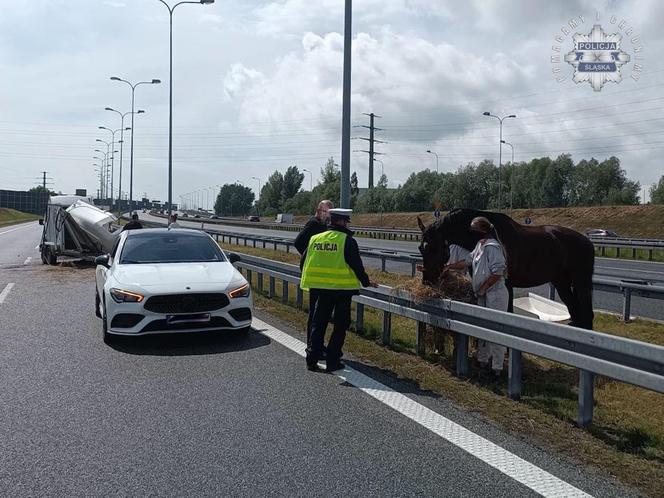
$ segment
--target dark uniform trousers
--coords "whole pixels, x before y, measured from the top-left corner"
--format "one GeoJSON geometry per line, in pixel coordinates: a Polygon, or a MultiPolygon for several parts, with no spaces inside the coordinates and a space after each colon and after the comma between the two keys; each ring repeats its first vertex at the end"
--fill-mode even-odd
{"type": "Polygon", "coordinates": [[[311,293],[317,293],[317,299],[314,308],[309,331],[307,351],[307,364],[315,364],[321,358],[324,347],[324,342],[327,325],[334,311],[334,319],[333,330],[327,348],[327,363],[331,364],[340,360],[342,356],[342,347],[344,343],[347,330],[351,322],[351,306],[352,296],[357,292],[344,290],[311,289],[311,293]]]}

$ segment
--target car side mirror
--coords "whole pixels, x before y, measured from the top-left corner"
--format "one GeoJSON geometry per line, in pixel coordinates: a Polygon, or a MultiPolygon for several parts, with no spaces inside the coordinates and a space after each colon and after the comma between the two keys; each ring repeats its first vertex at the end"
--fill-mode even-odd
{"type": "Polygon", "coordinates": [[[39,218],[38,223],[43,226],[44,224],[44,220],[43,218],[39,218]]]}
{"type": "Polygon", "coordinates": [[[241,257],[238,254],[234,253],[230,252],[232,253],[228,253],[228,259],[231,264],[234,264],[241,261],[241,257]]]}
{"type": "Polygon", "coordinates": [[[108,253],[103,255],[97,256],[95,259],[95,265],[100,265],[105,267],[108,268],[110,267],[109,262],[109,257],[108,253]]]}

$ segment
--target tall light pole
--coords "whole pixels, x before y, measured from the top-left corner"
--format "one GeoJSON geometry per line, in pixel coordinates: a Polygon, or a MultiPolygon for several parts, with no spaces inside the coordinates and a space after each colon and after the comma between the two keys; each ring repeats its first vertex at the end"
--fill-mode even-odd
{"type": "Polygon", "coordinates": [[[345,0],[344,33],[343,88],[342,119],[342,139],[341,162],[341,175],[340,208],[350,208],[350,161],[351,157],[350,146],[350,138],[351,126],[350,122],[351,114],[351,70],[352,48],[352,0],[345,0]]]}
{"type": "MultiPolygon", "coordinates": [[[[123,153],[124,135],[124,131],[131,130],[131,127],[124,127],[124,118],[129,114],[133,115],[133,111],[130,111],[123,113],[112,108],[106,106],[105,110],[113,112],[118,114],[121,118],[121,137],[120,141],[121,145],[120,152],[120,160],[119,183],[119,187],[120,193],[122,190],[122,183],[123,161],[123,153]]],[[[135,113],[140,114],[146,112],[143,110],[139,110],[135,113]]]]}
{"type": "Polygon", "coordinates": [[[513,209],[513,203],[514,181],[515,172],[514,161],[514,145],[504,140],[501,140],[501,143],[508,145],[511,149],[512,156],[511,158],[512,174],[511,172],[510,201],[510,215],[513,209]]]}
{"type": "Polygon", "coordinates": [[[165,5],[169,12],[169,99],[169,158],[168,181],[168,190],[169,216],[171,213],[172,191],[172,137],[173,115],[173,104],[172,100],[173,94],[173,14],[176,7],[183,4],[213,4],[215,0],[182,1],[173,5],[172,7],[163,0],[157,0],[165,5]]]}
{"type": "Polygon", "coordinates": [[[502,139],[503,122],[505,119],[512,118],[516,118],[517,116],[513,114],[501,117],[494,115],[487,111],[482,114],[485,116],[492,117],[498,119],[500,123],[500,131],[499,154],[499,180],[498,203],[498,209],[500,210],[502,207],[501,201],[502,193],[502,179],[501,174],[502,152],[502,145],[503,137],[502,139]]]}
{"type": "MultiPolygon", "coordinates": [[[[260,206],[261,186],[261,182],[260,178],[256,177],[252,177],[252,179],[256,180],[258,183],[258,194],[256,206],[257,206],[257,215],[261,216],[260,215],[260,206]]],[[[308,170],[304,170],[302,171],[306,171],[308,170]]]]}
{"type": "MultiPolygon", "coordinates": [[[[98,138],[94,141],[99,142],[105,144],[107,148],[105,155],[106,168],[107,172],[105,176],[106,180],[106,189],[107,197],[105,198],[108,198],[108,189],[109,177],[108,172],[109,168],[110,146],[111,146],[110,142],[107,142],[98,138]]],[[[112,205],[112,201],[113,193],[111,190],[111,203],[112,205]]]]}
{"type": "Polygon", "coordinates": [[[307,169],[304,169],[301,171],[309,173],[310,177],[310,191],[313,191],[313,176],[311,171],[307,169]]]}
{"type": "MultiPolygon", "coordinates": [[[[111,211],[113,206],[114,184],[114,152],[111,156],[111,211]]],[[[98,126],[99,129],[109,131],[111,134],[112,139],[111,142],[111,148],[114,149],[115,145],[115,135],[119,130],[122,136],[122,128],[114,130],[103,126],[98,126]]]]}
{"type": "Polygon", "coordinates": [[[439,157],[437,153],[433,151],[429,150],[426,150],[427,153],[435,155],[436,159],[436,172],[439,173],[439,157]]]}
{"type": "Polygon", "coordinates": [[[150,81],[140,81],[134,84],[126,80],[113,75],[110,79],[113,81],[118,81],[123,82],[129,85],[132,93],[131,102],[131,135],[130,158],[130,181],[129,204],[129,208],[130,212],[133,212],[133,180],[134,136],[135,126],[134,122],[135,108],[135,91],[137,86],[144,84],[160,84],[161,80],[157,79],[153,79],[150,81]]]}

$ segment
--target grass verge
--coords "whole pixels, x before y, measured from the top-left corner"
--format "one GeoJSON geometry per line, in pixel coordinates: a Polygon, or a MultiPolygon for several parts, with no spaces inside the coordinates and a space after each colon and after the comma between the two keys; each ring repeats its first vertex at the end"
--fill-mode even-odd
{"type": "Polygon", "coordinates": [[[596,248],[595,253],[597,258],[598,257],[614,258],[628,260],[642,260],[658,262],[664,262],[664,251],[660,250],[652,250],[652,257],[650,257],[649,250],[645,249],[637,249],[633,251],[630,249],[621,249],[620,255],[619,257],[617,248],[606,247],[603,255],[600,248],[596,248]]]}
{"type": "Polygon", "coordinates": [[[0,227],[8,226],[35,220],[39,219],[39,216],[28,213],[26,213],[12,209],[4,208],[0,208],[0,227]]]}

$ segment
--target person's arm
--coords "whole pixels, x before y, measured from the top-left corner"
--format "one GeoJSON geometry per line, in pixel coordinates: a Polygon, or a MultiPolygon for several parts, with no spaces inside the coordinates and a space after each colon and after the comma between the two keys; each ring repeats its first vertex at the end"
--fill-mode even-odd
{"type": "Polygon", "coordinates": [[[484,255],[487,259],[488,268],[491,274],[482,284],[478,290],[478,295],[483,295],[502,278],[506,267],[506,263],[504,254],[501,248],[491,245],[489,246],[485,246],[484,251],[484,255]]]}
{"type": "Polygon", "coordinates": [[[294,241],[294,245],[297,251],[302,255],[306,250],[308,246],[310,238],[315,234],[314,231],[316,230],[318,222],[314,217],[308,221],[300,232],[297,236],[294,241]]]}
{"type": "Polygon", "coordinates": [[[347,236],[344,248],[344,257],[347,264],[353,271],[363,287],[377,287],[377,285],[371,281],[364,268],[359,252],[359,247],[355,239],[349,236],[347,236]]]}

